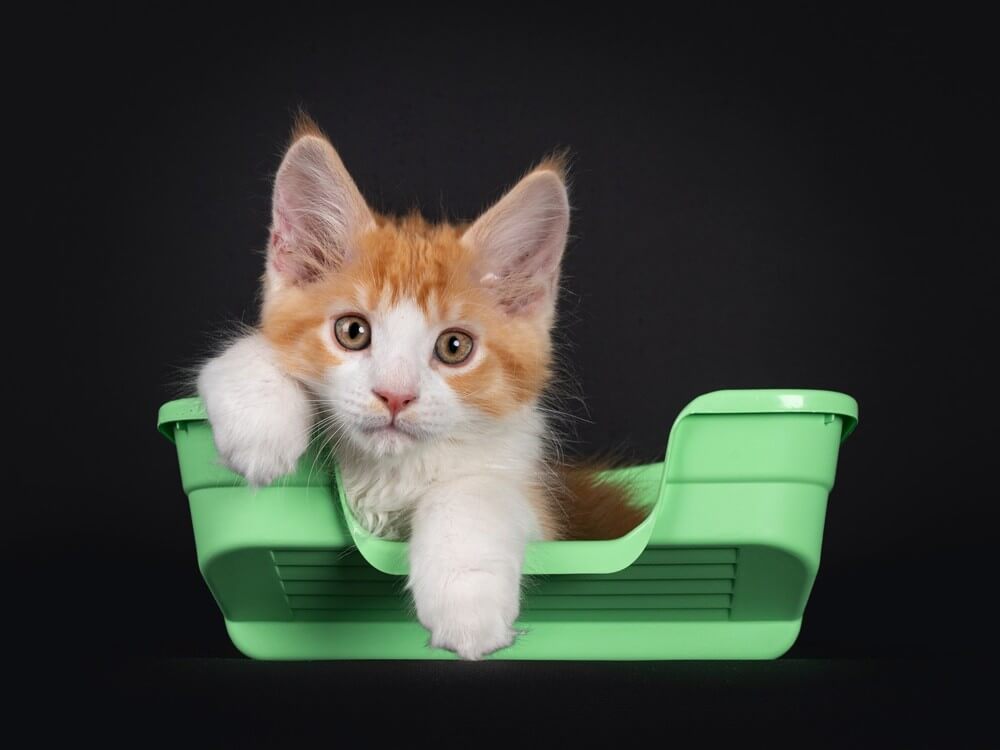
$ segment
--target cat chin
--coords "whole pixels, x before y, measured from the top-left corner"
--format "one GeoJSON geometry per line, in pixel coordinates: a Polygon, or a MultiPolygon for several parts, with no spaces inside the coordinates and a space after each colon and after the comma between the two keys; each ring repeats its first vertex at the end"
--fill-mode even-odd
{"type": "Polygon", "coordinates": [[[382,428],[375,430],[358,430],[352,435],[354,444],[365,454],[374,458],[390,457],[403,455],[420,443],[420,439],[396,429],[388,428],[382,428]]]}

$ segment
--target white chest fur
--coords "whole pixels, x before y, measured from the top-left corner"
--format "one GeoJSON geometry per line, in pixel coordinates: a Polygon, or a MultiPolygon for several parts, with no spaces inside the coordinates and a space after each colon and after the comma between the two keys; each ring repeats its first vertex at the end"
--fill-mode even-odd
{"type": "Polygon", "coordinates": [[[495,423],[487,431],[458,440],[441,441],[417,446],[402,455],[375,459],[358,452],[347,445],[342,445],[336,453],[347,498],[360,523],[372,533],[387,538],[406,538],[409,533],[409,518],[423,496],[434,489],[455,481],[476,478],[491,484],[499,482],[523,489],[544,480],[543,441],[544,425],[537,411],[529,406],[495,423]]]}

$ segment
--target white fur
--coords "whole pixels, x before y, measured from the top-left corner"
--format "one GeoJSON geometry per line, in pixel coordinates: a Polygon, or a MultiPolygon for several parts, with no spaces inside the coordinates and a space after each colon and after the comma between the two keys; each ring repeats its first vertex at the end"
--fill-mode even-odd
{"type": "MultiPolygon", "coordinates": [[[[327,372],[321,380],[311,383],[312,388],[329,407],[331,419],[340,442],[352,445],[371,459],[399,455],[423,441],[450,437],[464,428],[474,431],[485,427],[489,421],[478,410],[466,405],[445,381],[453,368],[438,361],[433,354],[435,341],[442,332],[450,328],[475,329],[475,322],[452,319],[430,322],[413,302],[406,300],[392,307],[361,311],[368,319],[372,333],[371,345],[362,351],[344,351],[335,343],[331,325],[322,332],[324,341],[341,363],[327,372]],[[417,399],[395,416],[395,431],[384,430],[393,422],[389,411],[374,391],[404,392],[415,395],[417,399]]],[[[482,353],[474,346],[473,355],[459,367],[466,370],[478,367],[482,353]]],[[[351,310],[335,310],[329,316],[333,320],[351,310]]]]}
{"type": "Polygon", "coordinates": [[[279,477],[291,472],[308,445],[312,416],[309,400],[300,384],[286,375],[278,366],[274,352],[260,333],[238,339],[203,367],[198,377],[198,391],[205,405],[220,458],[227,467],[244,476],[252,486],[268,485],[279,477]]]}
{"type": "Polygon", "coordinates": [[[337,452],[345,490],[363,524],[385,537],[410,539],[410,574],[407,586],[412,593],[419,621],[431,632],[431,645],[455,651],[462,658],[477,659],[514,641],[513,625],[519,612],[520,574],[526,542],[543,538],[539,519],[527,499],[527,490],[545,471],[541,462],[543,422],[534,407],[528,406],[482,431],[463,430],[458,424],[450,440],[421,443],[400,454],[374,460],[349,445],[337,452]]]}
{"type": "MultiPolygon", "coordinates": [[[[410,531],[409,523],[412,512],[428,492],[454,481],[480,476],[484,482],[500,482],[517,487],[520,494],[524,494],[528,486],[538,482],[544,471],[542,439],[544,425],[538,413],[529,405],[491,425],[477,430],[463,429],[458,425],[449,439],[422,441],[400,454],[381,457],[376,461],[353,445],[342,443],[337,450],[338,461],[347,494],[360,521],[372,532],[388,538],[405,538],[410,531]]],[[[541,538],[541,529],[531,510],[533,538],[541,538]]]]}
{"type": "MultiPolygon", "coordinates": [[[[500,419],[487,416],[461,399],[445,381],[453,369],[433,358],[434,343],[441,332],[455,326],[474,331],[474,321],[450,320],[429,321],[414,303],[406,301],[384,310],[366,311],[373,332],[370,348],[357,352],[338,352],[341,363],[311,387],[330,408],[337,441],[335,451],[347,495],[362,525],[384,538],[410,538],[410,588],[419,619],[431,631],[431,645],[452,650],[464,658],[475,659],[511,643],[519,607],[520,573],[526,541],[543,537],[539,520],[527,499],[528,489],[544,475],[543,452],[544,421],[532,404],[500,419]],[[392,423],[388,408],[372,393],[378,389],[416,394],[416,400],[396,416],[395,425],[407,434],[371,432],[392,423]]],[[[461,369],[476,368],[482,360],[482,341],[461,369]]],[[[328,335],[328,346],[337,346],[328,335]]]]}
{"type": "Polygon", "coordinates": [[[452,650],[464,659],[475,659],[512,643],[515,635],[513,626],[519,612],[520,578],[526,542],[538,536],[537,524],[515,476],[507,478],[497,474],[490,473],[439,482],[427,491],[415,511],[410,543],[410,576],[408,587],[413,594],[419,620],[431,633],[431,645],[452,650]]]}
{"type": "MultiPolygon", "coordinates": [[[[543,438],[546,424],[532,403],[500,419],[485,416],[463,402],[446,383],[447,367],[432,358],[433,344],[438,334],[457,322],[430,324],[416,305],[405,302],[379,314],[369,314],[373,335],[372,346],[360,352],[337,351],[342,363],[308,386],[330,410],[330,428],[346,494],[359,521],[371,532],[387,538],[410,538],[410,570],[409,585],[420,621],[431,631],[431,645],[452,650],[465,659],[477,659],[512,642],[519,608],[520,574],[526,542],[543,538],[542,528],[526,494],[545,477],[543,438]],[[414,435],[370,435],[369,428],[390,423],[389,411],[372,393],[373,388],[413,389],[419,398],[396,417],[414,435]]],[[[222,461],[259,487],[291,471],[307,446],[312,420],[309,391],[280,370],[273,351],[259,333],[239,340],[203,368],[198,382],[222,461]]],[[[466,367],[477,367],[482,352],[474,352],[466,367]]]]}
{"type": "MultiPolygon", "coordinates": [[[[330,309],[322,337],[340,363],[315,380],[300,384],[282,373],[270,347],[259,334],[242,339],[204,367],[198,383],[223,461],[255,485],[266,484],[291,470],[309,443],[313,398],[324,407],[322,427],[329,432],[347,496],[360,522],[375,535],[410,539],[409,583],[420,622],[431,632],[430,645],[448,649],[467,659],[476,659],[512,643],[519,609],[521,571],[526,542],[543,538],[540,520],[528,497],[547,480],[544,446],[545,423],[535,403],[500,418],[490,416],[464,401],[448,384],[449,375],[480,366],[485,345],[474,320],[451,319],[447,310],[430,320],[412,301],[389,306],[374,299],[368,309],[330,309]],[[434,358],[436,337],[451,327],[469,332],[476,342],[470,359],[453,369],[434,358]],[[348,352],[334,341],[332,321],[348,313],[366,316],[373,334],[369,348],[348,352]],[[415,400],[394,416],[374,391],[415,394],[415,400]]],[[[336,268],[350,256],[354,238],[372,224],[372,216],[331,145],[309,135],[293,144],[277,175],[265,297],[336,268]]],[[[559,268],[570,217],[564,182],[554,171],[538,170],[524,179],[471,227],[461,240],[476,254],[480,284],[497,292],[497,303],[510,314],[533,314],[546,329],[552,322],[559,268]]]]}

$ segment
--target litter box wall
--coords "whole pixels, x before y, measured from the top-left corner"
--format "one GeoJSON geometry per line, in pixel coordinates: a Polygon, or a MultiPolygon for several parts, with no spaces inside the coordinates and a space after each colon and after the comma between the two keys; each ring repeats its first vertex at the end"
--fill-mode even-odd
{"type": "MultiPolygon", "coordinates": [[[[758,659],[780,657],[794,642],[819,564],[827,499],[833,485],[840,445],[857,424],[857,405],[850,397],[829,391],[755,390],[714,392],[697,398],[681,412],[670,433],[665,462],[627,469],[641,501],[653,507],[645,522],[621,539],[598,542],[542,542],[529,545],[525,563],[526,578],[518,642],[490,658],[525,659],[758,659]]],[[[427,633],[417,622],[404,587],[408,545],[371,537],[358,524],[322,456],[305,455],[295,473],[254,492],[238,476],[219,466],[209,426],[198,399],[183,399],[161,407],[159,429],[176,443],[184,489],[189,497],[200,569],[220,608],[233,643],[250,657],[275,659],[453,658],[449,652],[427,648],[427,633]]]]}

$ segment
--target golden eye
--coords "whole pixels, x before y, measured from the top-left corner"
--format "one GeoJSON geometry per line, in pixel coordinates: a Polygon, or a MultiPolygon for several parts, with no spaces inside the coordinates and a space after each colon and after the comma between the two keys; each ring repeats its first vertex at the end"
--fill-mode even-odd
{"type": "Polygon", "coordinates": [[[362,317],[355,315],[346,315],[336,320],[334,324],[335,337],[340,345],[349,350],[362,350],[368,347],[371,341],[371,332],[369,323],[362,317]]]}
{"type": "Polygon", "coordinates": [[[471,355],[473,348],[473,338],[463,331],[451,330],[443,333],[438,337],[435,346],[435,353],[438,359],[447,365],[457,365],[465,361],[471,355]]]}

